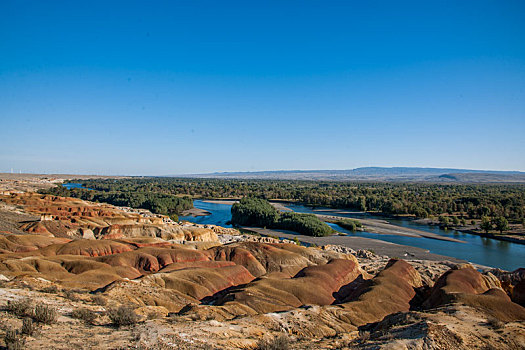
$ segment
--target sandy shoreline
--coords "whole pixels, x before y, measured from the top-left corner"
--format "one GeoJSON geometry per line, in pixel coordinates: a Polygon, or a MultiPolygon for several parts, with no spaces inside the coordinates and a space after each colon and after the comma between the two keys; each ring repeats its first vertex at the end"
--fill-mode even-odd
{"type": "Polygon", "coordinates": [[[428,250],[416,247],[397,244],[380,240],[362,237],[348,236],[336,236],[316,237],[297,234],[291,231],[281,230],[266,229],[254,227],[242,227],[242,229],[248,230],[264,236],[277,236],[283,238],[292,239],[297,238],[299,241],[320,246],[327,245],[338,245],[343,246],[357,250],[361,249],[373,251],[375,254],[384,255],[391,257],[417,259],[423,260],[442,261],[446,260],[457,263],[465,263],[467,261],[447,256],[431,253],[428,250]]]}
{"type": "MultiPolygon", "coordinates": [[[[362,223],[365,231],[373,233],[404,236],[429,238],[460,243],[466,243],[466,242],[449,237],[443,236],[433,233],[415,229],[398,226],[390,223],[384,220],[370,219],[358,219],[358,221],[362,223]]],[[[347,217],[319,214],[314,214],[324,221],[334,221],[347,218],[347,217]]]]}
{"type": "Polygon", "coordinates": [[[205,210],[197,208],[193,208],[185,210],[181,213],[181,216],[191,216],[195,217],[202,216],[206,216],[211,215],[211,213],[205,210]]]}
{"type": "MultiPolygon", "coordinates": [[[[358,219],[364,226],[365,231],[372,233],[392,235],[428,238],[461,243],[465,243],[466,242],[454,238],[443,236],[433,233],[415,229],[400,226],[392,224],[384,220],[374,219],[358,219]]],[[[360,212],[354,212],[335,209],[331,210],[322,210],[314,210],[320,213],[315,215],[324,221],[334,221],[347,218],[336,214],[355,214],[360,212]]],[[[203,202],[209,203],[233,205],[238,200],[227,199],[229,200],[204,200],[203,202]]],[[[282,203],[276,202],[269,202],[277,209],[283,211],[293,211],[290,209],[285,207],[282,203]]]]}

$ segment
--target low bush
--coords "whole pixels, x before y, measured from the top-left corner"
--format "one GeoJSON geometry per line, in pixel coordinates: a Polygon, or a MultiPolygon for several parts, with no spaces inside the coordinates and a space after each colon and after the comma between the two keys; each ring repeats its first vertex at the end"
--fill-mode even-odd
{"type": "Polygon", "coordinates": [[[45,293],[49,293],[54,294],[58,293],[58,289],[57,286],[53,285],[51,286],[45,287],[41,289],[41,292],[45,293]]]}
{"type": "Polygon", "coordinates": [[[366,343],[370,338],[370,332],[368,331],[359,331],[359,335],[358,336],[355,340],[356,342],[361,343],[366,343]]]}
{"type": "Polygon", "coordinates": [[[97,317],[97,316],[96,312],[86,308],[77,308],[79,309],[75,309],[72,313],[72,317],[75,318],[80,319],[88,323],[92,323],[97,317]]]}
{"type": "Polygon", "coordinates": [[[96,295],[91,298],[91,300],[92,302],[97,305],[104,306],[108,303],[107,302],[106,298],[100,295],[96,295]]]}
{"type": "Polygon", "coordinates": [[[36,305],[33,311],[33,319],[38,322],[46,324],[52,324],[56,322],[58,318],[58,313],[55,308],[52,307],[44,304],[36,305]]]}
{"type": "Polygon", "coordinates": [[[20,317],[29,315],[32,307],[32,303],[31,299],[27,298],[19,300],[12,300],[8,301],[6,308],[7,311],[20,317]]]}
{"type": "Polygon", "coordinates": [[[79,298],[76,291],[70,290],[64,290],[64,298],[65,298],[71,301],[78,301],[79,299],[79,298]]]}
{"type": "Polygon", "coordinates": [[[35,324],[31,318],[27,317],[25,318],[24,318],[22,327],[21,328],[20,333],[23,334],[31,336],[32,335],[36,332],[37,328],[36,324],[35,324]]]}
{"type": "Polygon", "coordinates": [[[272,339],[262,339],[257,343],[256,350],[286,350],[290,349],[290,341],[288,337],[284,335],[279,336],[272,339]]]}
{"type": "Polygon", "coordinates": [[[505,326],[504,322],[503,322],[498,319],[494,317],[489,317],[487,321],[487,324],[491,326],[494,329],[500,329],[504,327],[505,326]]]}
{"type": "Polygon", "coordinates": [[[123,305],[117,308],[112,308],[107,311],[107,314],[113,324],[118,327],[137,323],[139,321],[139,317],[132,308],[123,305]]]}
{"type": "Polygon", "coordinates": [[[362,227],[362,225],[359,221],[352,219],[345,219],[347,218],[336,221],[335,224],[347,230],[352,231],[356,231],[357,229],[362,227]]]}
{"type": "Polygon", "coordinates": [[[6,344],[6,349],[11,350],[19,350],[23,349],[25,344],[25,340],[15,329],[9,328],[6,331],[4,338],[5,346],[6,344]]]}

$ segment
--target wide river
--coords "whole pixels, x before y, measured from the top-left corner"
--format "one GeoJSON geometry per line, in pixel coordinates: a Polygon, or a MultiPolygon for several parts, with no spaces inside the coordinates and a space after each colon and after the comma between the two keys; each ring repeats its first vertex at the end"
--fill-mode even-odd
{"type": "MultiPolygon", "coordinates": [[[[382,218],[393,224],[438,234],[444,236],[457,238],[467,243],[460,243],[427,238],[379,234],[367,232],[359,232],[353,233],[333,224],[329,224],[336,230],[347,234],[386,241],[398,244],[412,246],[427,249],[432,253],[454,257],[487,266],[495,267],[511,271],[521,267],[525,267],[525,245],[491,239],[452,230],[443,230],[437,227],[419,224],[409,220],[382,218]]],[[[229,227],[226,223],[231,220],[231,205],[227,204],[208,203],[201,200],[194,200],[194,207],[208,211],[212,215],[196,217],[180,217],[180,219],[201,224],[211,224],[229,227]]],[[[314,213],[313,208],[289,203],[286,207],[298,213],[314,213]]],[[[360,213],[342,214],[337,215],[355,218],[372,218],[381,219],[381,217],[360,213]]],[[[315,214],[324,209],[331,210],[326,208],[316,208],[315,214]]]]}

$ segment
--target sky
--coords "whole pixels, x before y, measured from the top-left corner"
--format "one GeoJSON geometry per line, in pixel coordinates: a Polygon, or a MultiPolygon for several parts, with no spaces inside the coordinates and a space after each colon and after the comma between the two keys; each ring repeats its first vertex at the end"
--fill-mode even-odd
{"type": "Polygon", "coordinates": [[[164,1],[1,1],[0,11],[0,172],[142,175],[167,175],[215,172],[296,169],[348,169],[364,166],[413,166],[525,171],[525,1],[164,1]]]}

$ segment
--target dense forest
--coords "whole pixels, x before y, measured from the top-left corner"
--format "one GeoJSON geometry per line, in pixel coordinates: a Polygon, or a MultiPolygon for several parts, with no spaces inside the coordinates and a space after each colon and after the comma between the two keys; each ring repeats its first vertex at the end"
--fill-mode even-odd
{"type": "Polygon", "coordinates": [[[127,179],[112,179],[79,181],[87,187],[106,192],[123,192],[160,193],[168,195],[185,195],[197,198],[241,198],[246,196],[267,199],[278,199],[298,202],[312,206],[322,206],[336,208],[349,208],[393,215],[412,215],[419,218],[444,215],[467,219],[481,219],[481,217],[504,217],[511,223],[522,223],[525,215],[525,184],[452,184],[332,182],[270,180],[197,179],[175,178],[129,178],[127,179]]]}
{"type": "Polygon", "coordinates": [[[181,197],[170,194],[148,191],[138,187],[134,189],[126,188],[114,188],[110,190],[87,189],[75,188],[71,190],[61,186],[39,191],[40,193],[79,198],[85,200],[108,203],[113,205],[147,209],[154,213],[168,215],[174,220],[178,220],[178,215],[183,211],[187,209],[193,208],[193,200],[188,196],[181,197]]]}
{"type": "Polygon", "coordinates": [[[302,214],[287,212],[279,212],[267,201],[263,199],[244,197],[237,203],[233,204],[231,211],[232,213],[232,223],[241,226],[254,226],[270,228],[290,230],[306,235],[321,237],[334,233],[332,228],[320,220],[314,214],[302,214]]]}

